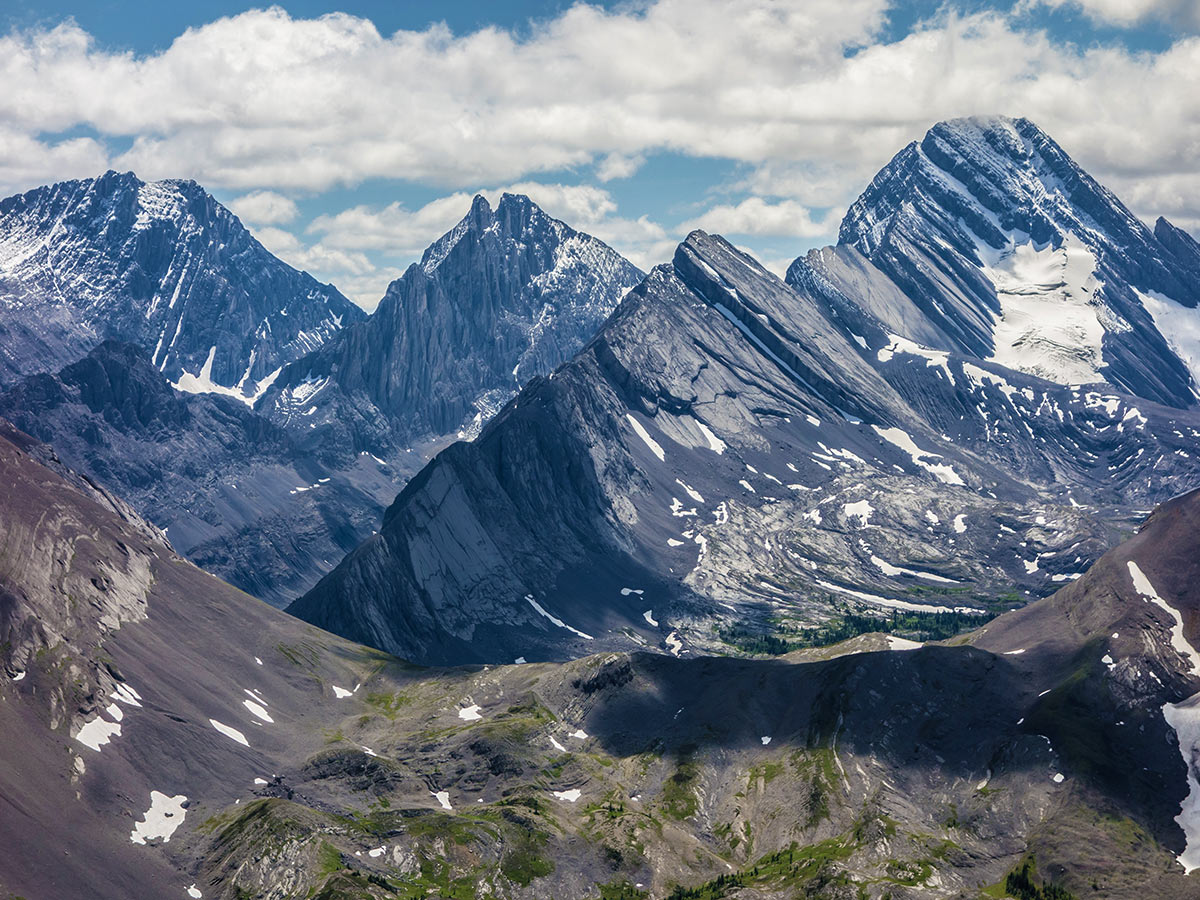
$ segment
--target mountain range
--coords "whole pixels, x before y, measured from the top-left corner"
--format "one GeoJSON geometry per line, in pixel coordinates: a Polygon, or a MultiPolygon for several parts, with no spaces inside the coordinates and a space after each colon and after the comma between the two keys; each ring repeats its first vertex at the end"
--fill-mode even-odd
{"type": "Polygon", "coordinates": [[[715,900],[719,898],[1192,898],[1200,859],[1200,462],[1200,244],[1162,218],[1149,228],[1029,120],[994,117],[942,122],[894,157],[845,214],[837,245],[807,252],[781,278],[723,238],[696,230],[648,273],[517,195],[482,199],[390,287],[373,315],[270,255],[233,216],[192,181],[147,182],[116,172],[0,200],[0,803],[0,897],[376,898],[466,897],[715,900]]]}
{"type": "Polygon", "coordinates": [[[128,506],[64,467],[49,448],[0,423],[0,526],[5,537],[0,603],[0,723],[7,740],[0,772],[0,888],[16,897],[322,898],[687,896],[964,897],[1005,896],[1186,898],[1193,896],[1200,826],[1196,818],[1197,580],[1200,492],[1164,504],[1124,543],[1059,592],[944,643],[877,634],[772,659],[686,658],[643,652],[601,654],[566,663],[424,669],[331,636],[236,591],[182,559],[128,506]]]}
{"type": "Polygon", "coordinates": [[[361,310],[333,288],[289,267],[264,249],[234,216],[193,181],[142,182],[134,174],[109,172],[99,178],[59,183],[0,201],[0,307],[5,311],[0,333],[0,385],[32,373],[52,371],[76,361],[105,338],[143,345],[153,364],[183,391],[227,393],[251,404],[286,364],[315,349],[345,325],[366,317],[361,310]]]}
{"type": "Polygon", "coordinates": [[[27,373],[0,392],[0,414],[54,447],[71,466],[116,490],[170,535],[172,544],[205,568],[278,607],[288,604],[376,529],[386,505],[433,452],[478,427],[531,376],[544,374],[582,345],[642,274],[606,245],[548,216],[525,198],[504,194],[495,212],[478,196],[466,217],[394,284],[370,318],[332,290],[331,300],[313,289],[315,282],[269,255],[227,211],[191,181],[151,184],[111,173],[92,182],[74,182],[33,192],[0,204],[0,244],[25,252],[0,257],[0,285],[15,284],[25,292],[9,328],[28,320],[20,338],[0,336],[0,353],[18,351],[27,368],[56,363],[61,356],[47,353],[46,325],[70,313],[61,343],[71,362],[60,370],[27,373]],[[70,308],[58,294],[39,294],[58,254],[69,261],[53,272],[75,271],[70,308]],[[253,330],[261,339],[237,344],[249,362],[230,364],[225,350],[253,330]],[[339,312],[320,327],[308,323],[318,302],[339,312]],[[142,275],[156,265],[168,269],[151,291],[142,275]],[[270,343],[302,325],[307,329],[281,347],[270,343]],[[262,328],[244,324],[267,309],[262,328]],[[216,345],[216,369],[205,354],[216,345]]]}
{"type": "Polygon", "coordinates": [[[1144,309],[1097,346],[1096,369],[1080,384],[1049,348],[1081,346],[1056,332],[1069,248],[1086,240],[1098,267],[1083,274],[1107,287],[1083,303],[1089,315],[1157,291],[1181,322],[1197,320],[1169,251],[1033,126],[1022,120],[972,120],[937,125],[921,145],[960,147],[957,187],[914,144],[889,165],[847,215],[839,247],[815,251],[791,265],[785,283],[720,238],[694,232],[632,292],[582,352],[546,379],[535,379],[470,443],[449,447],[407,485],[384,516],[382,528],[289,609],[323,628],[421,662],[535,660],[646,646],[677,652],[711,652],[749,635],[781,640],[848,607],[994,614],[1077,577],[1151,506],[1196,484],[1199,419],[1187,357],[1172,352],[1144,309]],[[1010,227],[1005,247],[952,245],[936,235],[973,203],[998,222],[1030,221],[1040,209],[1051,210],[1024,239],[1010,227]],[[965,337],[977,323],[1026,330],[1015,342],[1059,375],[1058,381],[1004,365],[981,335],[973,345],[965,337]],[[884,254],[878,265],[851,240],[859,230],[908,253],[913,272],[959,272],[960,281],[905,282],[884,254]],[[1138,364],[1178,374],[1176,394],[1135,395],[1103,380],[1150,385],[1119,363],[1135,339],[1138,364]],[[994,284],[987,280],[989,254],[1043,254],[1059,261],[994,284]],[[934,262],[902,234],[910,232],[970,255],[934,262]],[[1039,173],[1053,159],[1065,186],[1013,174],[1020,166],[1039,173]],[[1029,306],[1018,314],[999,304],[1006,290],[1029,306]],[[1118,282],[1115,265],[1151,280],[1118,282]],[[970,306],[961,290],[968,282],[985,298],[970,306]],[[1112,223],[1112,235],[1077,223],[1112,223]]]}

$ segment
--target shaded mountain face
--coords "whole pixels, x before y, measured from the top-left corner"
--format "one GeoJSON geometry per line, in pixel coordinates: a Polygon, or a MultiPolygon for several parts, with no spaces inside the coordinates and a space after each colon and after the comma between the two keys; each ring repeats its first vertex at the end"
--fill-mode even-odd
{"type": "Polygon", "coordinates": [[[173,546],[193,561],[253,595],[282,607],[308,588],[377,528],[383,511],[410,472],[362,454],[340,468],[329,467],[304,443],[305,434],[287,431],[254,413],[234,397],[178,393],[138,346],[107,341],[58,373],[29,376],[0,394],[0,414],[39,439],[52,444],[65,463],[128,500],[136,510],[168,533],[173,546]]]}
{"type": "Polygon", "coordinates": [[[59,183],[0,200],[0,385],[35,372],[54,371],[80,358],[107,337],[141,345],[161,373],[186,391],[222,391],[252,403],[284,365],[316,349],[340,329],[366,316],[334,288],[288,266],[264,249],[229,211],[192,181],[143,182],[131,173],[109,172],[99,178],[59,183]]]}
{"type": "Polygon", "coordinates": [[[1192,337],[1200,326],[1197,244],[1164,220],[1152,231],[1082,169],[1047,135],[1026,119],[997,118],[944,121],[895,156],[848,211],[841,226],[837,251],[812,253],[806,262],[850,293],[883,274],[890,285],[869,290],[883,305],[875,312],[891,331],[937,349],[965,354],[1065,384],[1104,382],[1129,393],[1179,408],[1194,405],[1200,380],[1200,350],[1192,337]],[[904,315],[890,300],[896,289],[906,297],[904,315]]]}
{"type": "Polygon", "coordinates": [[[1031,853],[1038,875],[1080,896],[1188,898],[1197,835],[1188,805],[1197,789],[1189,717],[1200,681],[1194,669],[1200,493],[1173,500],[1076,583],[949,646],[864,635],[847,644],[766,660],[612,653],[566,663],[426,671],[333,637],[254,601],[184,562],[129,507],[63,468],[48,449],[0,422],[0,531],[6,538],[0,581],[0,724],[7,744],[0,766],[0,890],[45,898],[305,896],[395,898],[440,894],[513,897],[668,896],[677,884],[712,896],[961,897],[995,893],[1031,853]]]}
{"type": "Polygon", "coordinates": [[[848,610],[983,611],[1009,608],[1077,577],[1145,507],[1196,483],[1200,417],[1123,395],[1054,384],[978,360],[929,351],[908,340],[874,353],[844,325],[826,295],[791,288],[721,239],[695,232],[679,248],[672,263],[651,272],[581,353],[546,379],[535,379],[472,443],[450,446],[408,484],[384,517],[383,527],[289,610],[328,630],[424,662],[560,659],[604,649],[649,646],[680,653],[728,647],[727,635],[739,629],[794,630],[848,610]]]}
{"type": "Polygon", "coordinates": [[[421,261],[392,283],[374,314],[319,350],[285,369],[257,408],[277,422],[330,429],[334,445],[380,453],[424,438],[471,437],[529,378],[545,374],[579,350],[643,274],[605,244],[552,218],[524,196],[504,194],[495,210],[477,196],[466,218],[427,249],[421,261]]]}

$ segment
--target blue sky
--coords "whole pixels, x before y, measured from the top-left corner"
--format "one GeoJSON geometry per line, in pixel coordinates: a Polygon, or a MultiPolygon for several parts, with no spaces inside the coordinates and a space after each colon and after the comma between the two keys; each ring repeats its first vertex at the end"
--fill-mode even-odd
{"type": "Polygon", "coordinates": [[[1028,115],[1145,218],[1163,213],[1194,232],[1200,224],[1200,80],[1200,0],[1018,0],[1009,3],[864,0],[661,0],[576,6],[566,2],[284,2],[269,10],[238,2],[10,2],[0,13],[0,193],[120,167],[149,178],[194,177],[235,210],[271,250],[372,307],[391,278],[464,213],[473,193],[520,189],[570,224],[600,236],[645,267],[666,258],[691,226],[723,233],[777,270],[808,248],[833,242],[841,213],[887,159],[940,118],[972,114],[1028,115]]]}

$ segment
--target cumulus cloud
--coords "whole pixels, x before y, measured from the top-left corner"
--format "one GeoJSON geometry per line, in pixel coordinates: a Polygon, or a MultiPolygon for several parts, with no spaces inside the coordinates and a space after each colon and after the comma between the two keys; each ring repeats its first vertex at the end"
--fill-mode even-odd
{"type": "Polygon", "coordinates": [[[192,177],[211,187],[245,193],[234,205],[295,264],[372,286],[379,270],[402,264],[461,216],[478,185],[522,188],[553,214],[603,239],[644,267],[667,258],[683,223],[622,216],[604,183],[636,176],[647,157],[664,152],[734,161],[740,177],[713,208],[687,213],[714,230],[803,240],[823,227],[807,210],[845,207],[889,157],[939,119],[984,112],[1029,116],[1145,218],[1163,211],[1185,224],[1200,222],[1194,158],[1200,132],[1200,36],[1180,37],[1163,52],[1132,52],[1118,45],[1056,43],[1019,13],[1031,4],[1074,5],[1111,24],[1181,16],[1197,7],[1195,0],[1025,0],[1011,12],[954,13],[952,4],[899,37],[882,37],[891,0],[649,0],[608,10],[580,3],[518,34],[495,26],[457,35],[441,25],[383,36],[369,20],[342,13],[297,20],[281,9],[254,10],[190,29],[162,51],[143,56],[101,46],[70,20],[53,28],[13,31],[0,39],[0,187],[13,190],[114,167],[135,169],[143,178],[192,177]],[[279,227],[296,223],[287,196],[387,178],[438,186],[446,196],[423,207],[357,207],[313,221],[301,238],[279,227]]]}
{"type": "Polygon", "coordinates": [[[629,156],[617,153],[610,153],[601,160],[596,167],[596,177],[603,182],[631,177],[645,163],[645,157],[640,154],[629,156]]]}
{"type": "Polygon", "coordinates": [[[1148,19],[1157,19],[1170,22],[1180,22],[1195,26],[1200,25],[1200,4],[1195,0],[1029,0],[1022,8],[1041,6],[1056,8],[1066,7],[1078,10],[1095,21],[1120,27],[1130,27],[1148,19]]]}
{"type": "Polygon", "coordinates": [[[828,213],[819,220],[813,221],[809,208],[800,203],[790,200],[771,203],[760,197],[752,196],[735,205],[719,205],[711,208],[684,226],[684,231],[698,228],[713,233],[762,236],[782,236],[802,238],[818,237],[837,230],[841,212],[828,213]]]}
{"type": "Polygon", "coordinates": [[[300,213],[295,202],[289,198],[273,191],[260,190],[248,193],[233,200],[228,205],[239,218],[248,223],[268,225],[286,224],[295,220],[300,213]]]}
{"type": "MultiPolygon", "coordinates": [[[[892,152],[940,118],[975,113],[1027,114],[1119,191],[1135,177],[1169,178],[1189,174],[1200,135],[1200,38],[1185,38],[1159,54],[1136,54],[1115,47],[1058,45],[999,12],[961,16],[945,11],[896,41],[879,39],[888,0],[662,0],[612,11],[577,4],[522,37],[495,27],[457,36],[442,26],[384,36],[367,20],[344,14],[296,20],[279,8],[251,11],[187,31],[161,52],[142,57],[101,47],[71,21],[49,30],[15,31],[0,39],[0,140],[25,143],[0,154],[0,185],[24,188],[54,172],[78,173],[112,163],[148,177],[189,176],[214,187],[249,190],[320,190],[379,177],[424,181],[455,189],[517,181],[545,172],[592,165],[598,180],[628,177],[646,154],[665,151],[735,160],[775,175],[817,177],[801,191],[838,195],[824,198],[780,193],[814,206],[843,202],[892,152]],[[56,143],[44,136],[91,128],[101,138],[56,143]],[[820,191],[822,179],[841,189],[820,191]]],[[[1139,17],[1197,5],[1166,0],[1075,0],[1097,15],[1139,17]]]]}

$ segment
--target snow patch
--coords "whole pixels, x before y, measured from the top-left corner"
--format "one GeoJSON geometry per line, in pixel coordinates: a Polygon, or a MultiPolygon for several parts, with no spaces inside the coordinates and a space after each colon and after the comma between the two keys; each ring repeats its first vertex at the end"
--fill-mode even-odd
{"type": "Polygon", "coordinates": [[[1172,645],[1189,663],[1191,668],[1200,671],[1200,655],[1185,638],[1183,631],[1183,621],[1178,611],[1167,603],[1157,592],[1135,561],[1129,560],[1128,567],[1134,587],[1147,601],[1154,603],[1168,613],[1172,617],[1171,640],[1172,645]]]}
{"type": "MultiPolygon", "coordinates": [[[[1170,348],[1189,370],[1196,384],[1200,386],[1200,310],[1186,307],[1155,291],[1143,292],[1135,289],[1143,305],[1151,317],[1155,326],[1170,348]]],[[[1197,393],[1197,388],[1193,386],[1193,392],[1197,393]]]]}
{"type": "Polygon", "coordinates": [[[578,789],[571,789],[566,791],[552,791],[553,794],[557,799],[569,802],[574,803],[580,798],[582,792],[578,789]]]}
{"type": "Polygon", "coordinates": [[[817,578],[816,583],[827,590],[851,596],[870,604],[885,607],[920,612],[946,613],[951,612],[973,612],[977,611],[967,607],[951,608],[937,605],[919,604],[880,596],[860,591],[823,580],[817,578]]]}
{"type": "Polygon", "coordinates": [[[964,485],[963,480],[955,471],[951,465],[943,463],[930,463],[930,459],[942,459],[942,455],[922,450],[917,446],[909,434],[899,428],[883,428],[871,426],[881,438],[897,447],[909,455],[913,463],[931,474],[941,482],[953,485],[964,485]]]}
{"type": "Polygon", "coordinates": [[[112,737],[119,737],[121,733],[121,725],[117,723],[108,721],[100,716],[85,724],[75,736],[75,740],[100,753],[101,747],[109,743],[112,737]]]}
{"type": "Polygon", "coordinates": [[[1097,296],[1096,257],[1075,237],[1067,234],[1058,248],[1050,244],[1037,245],[1023,232],[1011,232],[1008,245],[998,251],[980,240],[976,248],[983,263],[982,273],[994,284],[1001,309],[993,330],[995,349],[991,359],[1010,368],[1061,383],[1091,383],[1105,380],[1099,373],[1103,363],[1102,341],[1106,331],[1100,315],[1111,316],[1097,296]]]}
{"type": "Polygon", "coordinates": [[[534,599],[532,595],[526,595],[525,598],[538,613],[558,627],[568,630],[582,638],[588,640],[594,640],[592,636],[570,626],[547,611],[534,599]]]}
{"type": "Polygon", "coordinates": [[[868,500],[865,499],[851,503],[844,504],[843,509],[843,514],[847,519],[858,518],[860,521],[860,527],[867,528],[870,518],[875,510],[868,500]]]}
{"type": "Polygon", "coordinates": [[[920,578],[939,583],[955,584],[959,583],[957,580],[941,576],[935,574],[893,565],[877,556],[871,555],[871,561],[883,574],[891,576],[904,575],[920,578]]]}
{"type": "Polygon", "coordinates": [[[698,503],[702,504],[705,502],[703,496],[688,484],[679,479],[676,479],[676,483],[682,487],[691,499],[698,503]]]}
{"type": "Polygon", "coordinates": [[[145,845],[150,840],[161,839],[163,843],[167,843],[183,821],[186,813],[184,806],[188,798],[184,795],[169,796],[158,791],[151,791],[150,798],[151,804],[141,821],[137,822],[130,836],[131,843],[145,845]]]}
{"type": "Polygon", "coordinates": [[[643,617],[650,626],[654,627],[658,627],[659,623],[653,616],[653,610],[650,609],[643,612],[643,617]]]}
{"type": "Polygon", "coordinates": [[[468,721],[482,720],[482,716],[479,711],[481,706],[474,704],[467,707],[458,709],[458,717],[463,720],[468,721]]]}
{"type": "Polygon", "coordinates": [[[208,719],[211,726],[221,734],[249,748],[249,744],[243,733],[214,719],[208,719]]]}
{"type": "Polygon", "coordinates": [[[682,642],[678,639],[676,631],[672,631],[665,639],[665,643],[670,653],[679,658],[683,648],[682,642]]]}
{"type": "Polygon", "coordinates": [[[709,449],[718,454],[723,454],[727,446],[725,442],[714,434],[705,423],[697,419],[696,421],[698,426],[708,443],[709,449]]]}
{"type": "Polygon", "coordinates": [[[248,709],[250,713],[262,721],[273,724],[274,721],[266,709],[262,705],[248,699],[243,701],[243,705],[248,709]]]}
{"type": "Polygon", "coordinates": [[[952,386],[956,384],[953,374],[948,364],[949,352],[931,350],[899,335],[891,334],[889,338],[890,344],[878,350],[877,359],[881,362],[890,362],[897,353],[916,356],[926,359],[926,366],[932,368],[941,368],[952,386]]]}
{"type": "Polygon", "coordinates": [[[665,453],[663,449],[651,436],[644,426],[631,414],[627,413],[626,417],[635,432],[649,448],[660,461],[665,461],[665,453]]]}

